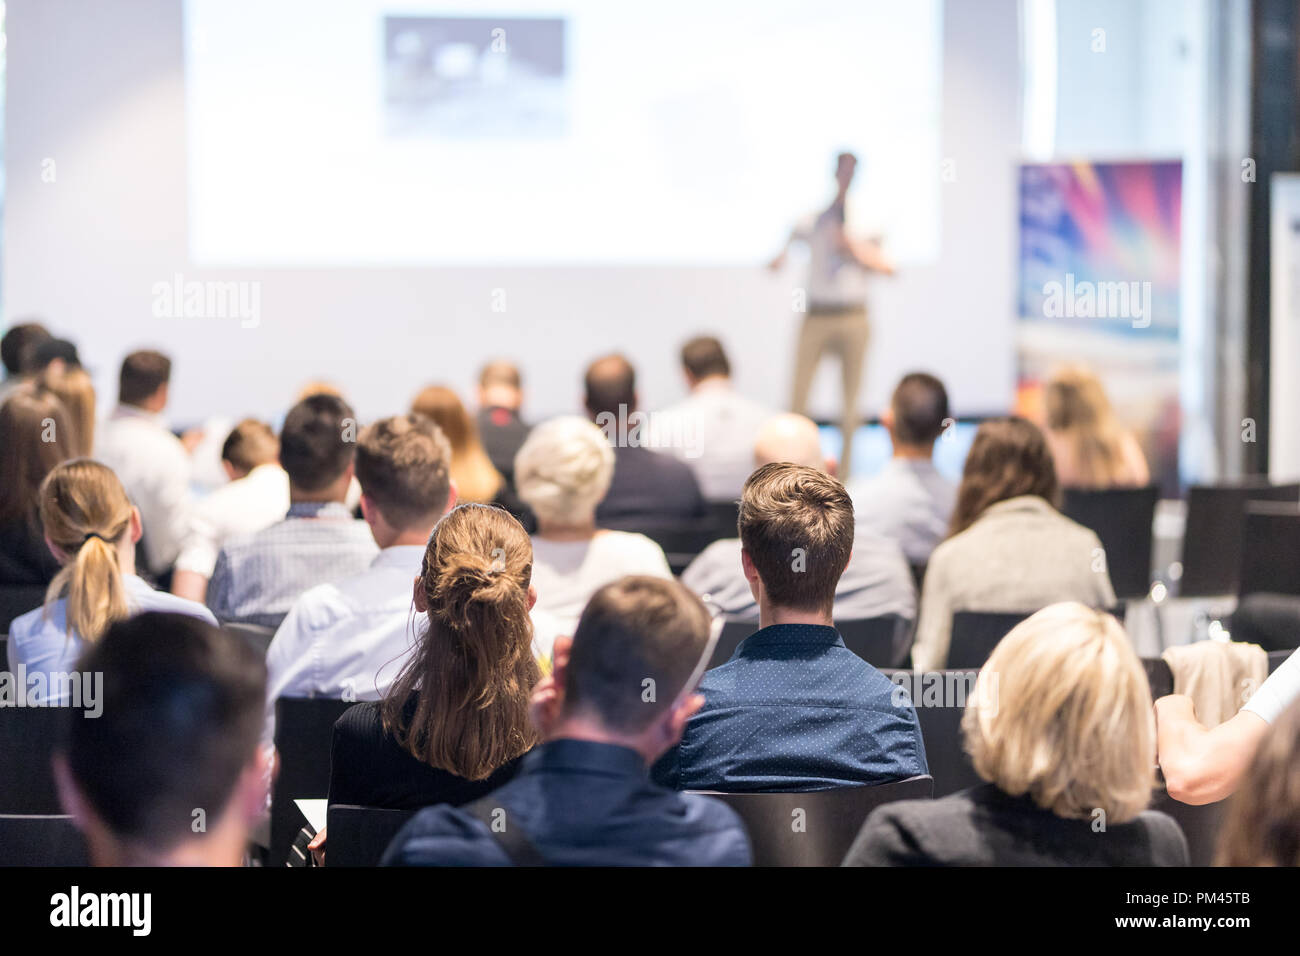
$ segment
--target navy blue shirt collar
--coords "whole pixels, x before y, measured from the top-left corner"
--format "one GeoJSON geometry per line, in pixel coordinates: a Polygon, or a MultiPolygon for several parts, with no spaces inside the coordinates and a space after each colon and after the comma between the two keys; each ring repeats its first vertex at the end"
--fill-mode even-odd
{"type": "Polygon", "coordinates": [[[569,738],[560,738],[537,746],[524,757],[521,767],[522,773],[564,771],[599,774],[620,777],[648,777],[648,769],[641,754],[627,747],[613,744],[569,738]]]}
{"type": "Polygon", "coordinates": [[[750,636],[742,643],[741,648],[750,648],[784,646],[843,646],[843,642],[837,630],[832,626],[790,623],[773,625],[760,629],[750,636]]]}

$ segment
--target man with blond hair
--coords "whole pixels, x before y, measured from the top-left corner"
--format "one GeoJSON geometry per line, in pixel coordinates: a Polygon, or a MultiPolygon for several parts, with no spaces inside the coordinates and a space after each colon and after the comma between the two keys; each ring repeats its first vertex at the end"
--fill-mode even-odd
{"type": "Polygon", "coordinates": [[[763,465],[748,478],[741,497],[739,520],[742,571],[759,609],[760,629],[743,641],[729,661],[707,672],[699,686],[706,704],[689,722],[679,744],[658,761],[652,774],[659,783],[679,789],[731,792],[804,791],[880,783],[929,773],[915,709],[884,675],[847,648],[831,620],[837,585],[855,544],[852,502],[842,484],[818,468],[785,462],[763,465]]]}

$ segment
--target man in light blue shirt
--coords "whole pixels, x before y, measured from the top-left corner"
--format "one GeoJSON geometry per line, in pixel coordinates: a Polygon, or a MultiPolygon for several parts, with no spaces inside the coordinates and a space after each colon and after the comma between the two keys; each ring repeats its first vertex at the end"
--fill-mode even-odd
{"type": "Polygon", "coordinates": [[[951,424],[946,389],[936,377],[923,373],[910,373],[900,381],[882,418],[891,439],[894,455],[877,476],[850,484],[859,533],[875,534],[897,541],[911,565],[925,565],[936,545],[946,537],[958,489],[935,469],[933,462],[934,443],[951,424]]]}
{"type": "Polygon", "coordinates": [[[355,471],[362,490],[361,510],[379,551],[365,571],[309,589],[297,600],[276,633],[267,652],[268,677],[265,743],[273,741],[276,698],[321,696],[361,701],[380,699],[403,666],[416,638],[411,612],[413,581],[419,576],[427,542],[438,519],[455,504],[456,492],[450,477],[451,448],[442,431],[430,418],[410,413],[380,420],[362,430],[357,446],[355,471]]]}

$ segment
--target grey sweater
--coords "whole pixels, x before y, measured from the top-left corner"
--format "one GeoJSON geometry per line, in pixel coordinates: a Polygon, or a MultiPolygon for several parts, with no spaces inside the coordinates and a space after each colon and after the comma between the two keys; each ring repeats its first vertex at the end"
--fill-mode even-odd
{"type": "Polygon", "coordinates": [[[1098,829],[1093,820],[1066,819],[1038,807],[1027,797],[1011,797],[989,783],[939,799],[904,801],[883,805],[871,813],[842,864],[849,866],[1188,866],[1188,846],[1179,825],[1170,817],[1158,811],[1144,811],[1135,820],[1098,829]]]}

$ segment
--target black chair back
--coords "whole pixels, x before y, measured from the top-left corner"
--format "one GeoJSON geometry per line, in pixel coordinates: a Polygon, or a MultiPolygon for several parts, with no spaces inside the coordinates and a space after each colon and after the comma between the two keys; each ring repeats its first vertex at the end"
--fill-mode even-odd
{"type": "Polygon", "coordinates": [[[1271,675],[1284,662],[1296,652],[1296,649],[1288,649],[1286,650],[1269,651],[1267,655],[1268,659],[1268,671],[1271,675]]]}
{"type": "Polygon", "coordinates": [[[1152,529],[1159,488],[1152,485],[1139,488],[1118,488],[1097,490],[1064,489],[1062,513],[1096,533],[1105,551],[1108,573],[1118,599],[1145,597],[1149,593],[1152,567],[1152,529]]]}
{"type": "Polygon", "coordinates": [[[0,586],[0,633],[8,633],[10,625],[14,619],[41,606],[44,601],[46,588],[37,586],[0,586]]]}
{"type": "Polygon", "coordinates": [[[909,671],[884,671],[886,677],[908,689],[919,721],[935,798],[941,797],[982,783],[963,747],[960,726],[966,703],[975,692],[975,681],[979,670],[971,668],[935,671],[920,673],[909,671]]]}
{"type": "Polygon", "coordinates": [[[1219,835],[1227,804],[1227,800],[1203,805],[1188,805],[1172,799],[1162,784],[1153,797],[1151,808],[1167,814],[1177,822],[1187,839],[1190,865],[1196,867],[1213,866],[1219,835]]]}
{"type": "Polygon", "coordinates": [[[977,669],[983,666],[994,648],[1011,629],[1031,615],[1027,612],[989,612],[957,611],[953,617],[947,667],[951,669],[977,669]]]}
{"type": "Polygon", "coordinates": [[[268,626],[238,622],[223,622],[221,626],[226,630],[242,639],[261,654],[265,655],[277,629],[268,626]]]}
{"type": "Polygon", "coordinates": [[[323,799],[328,796],[334,723],[353,703],[323,698],[278,698],[275,705],[276,719],[274,741],[279,757],[279,770],[273,785],[271,814],[270,861],[272,866],[284,866],[296,835],[306,823],[294,801],[300,799],[323,799]]]}
{"type": "Polygon", "coordinates": [[[0,814],[0,867],[85,867],[90,863],[84,839],[73,823],[72,817],[63,815],[34,815],[0,814]]]}
{"type": "Polygon", "coordinates": [[[1149,683],[1150,691],[1153,700],[1174,693],[1174,678],[1169,664],[1162,658],[1142,658],[1141,661],[1149,683]]]}
{"type": "MultiPolygon", "coordinates": [[[[877,668],[897,668],[904,663],[910,651],[913,634],[912,622],[897,615],[885,615],[875,618],[834,622],[847,648],[877,668]]],[[[727,621],[724,627],[707,668],[711,669],[728,661],[743,640],[760,628],[757,622],[741,621],[727,621]]]]}
{"type": "Polygon", "coordinates": [[[327,816],[328,839],[325,864],[329,867],[376,867],[386,849],[403,825],[419,811],[399,810],[351,805],[333,804],[328,807],[327,816]]]}
{"type": "Polygon", "coordinates": [[[738,527],[739,505],[737,500],[718,502],[708,502],[707,507],[707,524],[714,540],[735,538],[739,536],[738,527]]]}
{"type": "Polygon", "coordinates": [[[1239,596],[1261,593],[1300,596],[1300,505],[1278,502],[1249,502],[1246,507],[1241,569],[1238,590],[1239,596]]]}
{"type": "Polygon", "coordinates": [[[1182,574],[1178,588],[1180,596],[1209,596],[1238,593],[1242,567],[1244,532],[1247,504],[1254,501],[1300,502],[1300,484],[1270,485],[1266,479],[1256,478],[1236,483],[1215,485],[1191,485],[1188,490],[1186,519],[1182,555],[1182,574]]]}
{"type": "Polygon", "coordinates": [[[62,812],[54,780],[51,759],[56,746],[66,732],[69,720],[78,718],[84,711],[67,707],[0,707],[0,813],[24,815],[48,815],[62,812]]]}
{"type": "Polygon", "coordinates": [[[1232,640],[1258,644],[1268,652],[1279,651],[1288,652],[1300,645],[1300,595],[1255,592],[1241,596],[1231,616],[1230,629],[1232,640]]]}
{"type": "Polygon", "coordinates": [[[691,527],[672,527],[653,529],[647,529],[644,533],[658,544],[664,550],[670,569],[674,575],[680,575],[699,553],[716,539],[711,530],[703,525],[698,524],[691,527]]]}
{"type": "Polygon", "coordinates": [[[870,812],[879,806],[895,801],[930,798],[934,781],[928,776],[917,776],[903,780],[871,786],[849,787],[799,793],[723,793],[708,791],[707,795],[723,801],[739,815],[750,837],[754,866],[839,866],[870,812]]]}

